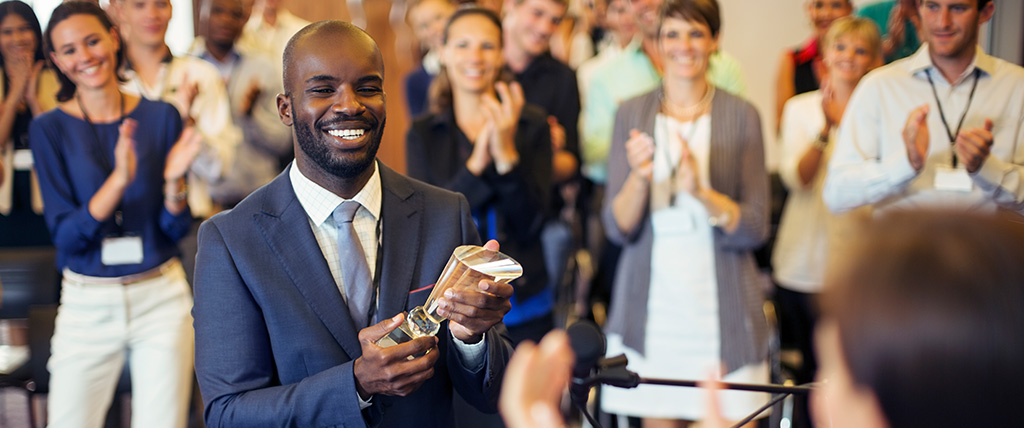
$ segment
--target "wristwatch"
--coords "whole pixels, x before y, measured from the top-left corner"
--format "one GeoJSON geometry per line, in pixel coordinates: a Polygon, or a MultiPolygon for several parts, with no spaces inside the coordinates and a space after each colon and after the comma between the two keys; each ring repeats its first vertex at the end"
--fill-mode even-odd
{"type": "Polygon", "coordinates": [[[708,224],[713,227],[722,228],[729,224],[731,220],[731,213],[728,211],[724,211],[716,216],[708,216],[708,224]]]}
{"type": "Polygon", "coordinates": [[[819,133],[819,134],[813,145],[814,148],[823,152],[824,152],[828,145],[829,141],[829,135],[826,131],[826,133],[819,133]]]}

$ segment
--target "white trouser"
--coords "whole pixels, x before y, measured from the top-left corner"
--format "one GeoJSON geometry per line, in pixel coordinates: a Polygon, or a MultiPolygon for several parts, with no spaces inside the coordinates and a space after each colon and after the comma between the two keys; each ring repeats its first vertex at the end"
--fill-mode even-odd
{"type": "Polygon", "coordinates": [[[55,329],[51,342],[52,353],[47,367],[51,373],[48,406],[49,427],[98,428],[102,426],[127,357],[132,379],[131,427],[185,427],[193,377],[194,340],[191,315],[192,297],[180,263],[175,259],[160,268],[160,273],[140,281],[127,277],[128,284],[113,283],[112,279],[89,277],[65,271],[55,329]]]}

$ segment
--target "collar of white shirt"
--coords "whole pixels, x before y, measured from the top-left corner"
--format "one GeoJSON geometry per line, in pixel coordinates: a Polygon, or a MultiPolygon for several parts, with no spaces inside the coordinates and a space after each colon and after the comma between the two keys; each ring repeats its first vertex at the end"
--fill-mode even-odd
{"type": "MultiPolygon", "coordinates": [[[[996,65],[994,58],[985,53],[981,46],[977,46],[975,56],[971,63],[952,85],[958,84],[973,73],[976,68],[988,75],[992,75],[996,65]]],[[[924,43],[912,56],[907,59],[906,65],[908,72],[916,76],[925,71],[935,68],[928,50],[928,44],[924,43]]],[[[924,78],[923,74],[919,75],[924,78]]]]}
{"type": "MultiPolygon", "coordinates": [[[[319,227],[329,218],[340,203],[346,200],[315,183],[304,175],[293,160],[289,173],[289,177],[297,198],[313,224],[319,227]]],[[[374,161],[374,171],[368,182],[364,186],[351,200],[359,202],[375,219],[379,219],[382,197],[382,189],[378,164],[374,161]]]]}

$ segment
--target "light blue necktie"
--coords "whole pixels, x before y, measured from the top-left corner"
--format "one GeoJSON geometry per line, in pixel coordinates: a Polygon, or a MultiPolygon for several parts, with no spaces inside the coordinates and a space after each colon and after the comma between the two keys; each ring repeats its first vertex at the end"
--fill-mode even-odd
{"type": "Polygon", "coordinates": [[[343,286],[347,297],[347,305],[352,318],[358,329],[362,329],[368,325],[368,316],[372,300],[372,282],[366,258],[359,239],[352,223],[360,204],[355,201],[344,201],[333,211],[333,216],[338,232],[338,249],[343,286]]]}

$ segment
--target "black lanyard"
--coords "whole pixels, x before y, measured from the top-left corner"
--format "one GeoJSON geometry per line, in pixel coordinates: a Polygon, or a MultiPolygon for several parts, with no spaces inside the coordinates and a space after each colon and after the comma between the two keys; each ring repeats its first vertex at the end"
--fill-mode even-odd
{"type": "MultiPolygon", "coordinates": [[[[971,104],[980,78],[980,69],[975,68],[974,73],[974,79],[967,103],[957,125],[955,132],[950,129],[948,124],[934,84],[930,74],[930,70],[926,71],[926,75],[934,96],[939,112],[942,123],[947,133],[951,146],[955,146],[956,137],[959,133],[971,104]]],[[[955,150],[952,150],[952,167],[956,168],[958,163],[955,150]]]]}
{"type": "MultiPolygon", "coordinates": [[[[83,104],[80,96],[76,95],[75,97],[80,108],[83,118],[89,126],[94,138],[97,153],[99,157],[100,166],[104,168],[105,174],[110,175],[113,171],[112,161],[108,158],[107,151],[103,144],[96,127],[87,113],[83,104]]],[[[119,203],[114,215],[114,220],[118,229],[119,235],[123,235],[123,213],[119,203]]],[[[118,122],[118,129],[123,122],[125,115],[125,105],[124,94],[119,92],[120,98],[120,116],[118,122]]]]}

